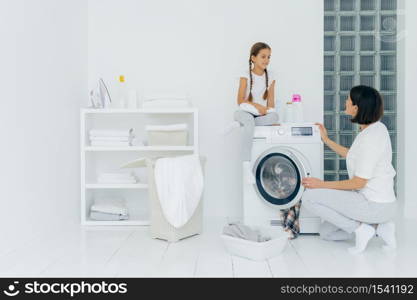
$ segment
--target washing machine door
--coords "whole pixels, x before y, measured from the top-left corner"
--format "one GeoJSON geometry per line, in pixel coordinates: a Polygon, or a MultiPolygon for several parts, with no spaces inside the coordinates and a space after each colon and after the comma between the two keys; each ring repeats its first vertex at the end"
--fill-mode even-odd
{"type": "Polygon", "coordinates": [[[296,204],[301,198],[304,188],[301,184],[302,178],[310,175],[311,172],[308,163],[303,155],[294,149],[283,147],[275,147],[263,153],[255,162],[253,170],[255,178],[255,188],[261,198],[271,205],[280,209],[288,208],[296,204]]]}

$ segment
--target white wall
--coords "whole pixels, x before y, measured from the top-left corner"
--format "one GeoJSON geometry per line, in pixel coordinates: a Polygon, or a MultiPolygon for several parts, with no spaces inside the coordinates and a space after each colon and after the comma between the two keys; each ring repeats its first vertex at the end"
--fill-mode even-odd
{"type": "Polygon", "coordinates": [[[416,95],[417,73],[417,9],[417,1],[413,0],[401,0],[401,4],[405,8],[401,12],[401,21],[405,27],[400,28],[400,51],[399,55],[400,59],[400,76],[399,87],[402,88],[401,95],[398,99],[401,111],[399,121],[400,138],[399,142],[400,152],[400,164],[401,168],[398,179],[401,183],[399,193],[399,197],[404,203],[404,209],[405,217],[415,219],[417,215],[417,198],[416,169],[417,165],[416,160],[417,147],[416,130],[416,118],[417,106],[416,95]]]}
{"type": "Polygon", "coordinates": [[[55,228],[65,222],[78,222],[79,202],[79,108],[87,94],[87,4],[82,0],[70,0],[6,1],[0,0],[0,35],[1,39],[0,56],[1,71],[0,76],[1,87],[0,132],[2,140],[0,151],[2,172],[0,172],[1,191],[0,204],[1,211],[0,228],[1,252],[12,248],[25,239],[33,237],[37,232],[55,228]]]}
{"type": "Polygon", "coordinates": [[[287,102],[292,92],[298,92],[303,96],[307,121],[322,121],[322,106],[323,12],[322,1],[300,0],[285,1],[263,0],[257,2],[237,0],[230,1],[212,0],[178,0],[174,1],[148,0],[137,1],[133,0],[90,0],[88,9],[89,35],[88,72],[90,88],[94,85],[98,77],[103,77],[109,84],[112,92],[118,74],[124,74],[128,82],[142,93],[149,90],[173,90],[188,91],[192,96],[194,105],[200,109],[200,152],[208,158],[206,177],[205,215],[238,216],[241,212],[241,173],[239,135],[235,134],[225,137],[220,134],[223,127],[232,120],[237,90],[237,76],[241,70],[248,68],[249,49],[254,42],[264,41],[272,47],[271,68],[278,74],[277,95],[278,102],[287,102]]]}

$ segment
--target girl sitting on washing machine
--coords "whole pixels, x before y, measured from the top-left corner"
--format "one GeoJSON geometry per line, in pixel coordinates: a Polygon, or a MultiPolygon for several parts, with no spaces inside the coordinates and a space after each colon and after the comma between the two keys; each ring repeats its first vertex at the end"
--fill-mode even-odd
{"type": "Polygon", "coordinates": [[[275,110],[275,93],[274,89],[275,83],[275,79],[273,74],[267,67],[270,61],[271,53],[271,47],[265,43],[259,42],[251,47],[249,58],[249,67],[247,71],[243,72],[240,76],[240,80],[238,92],[237,101],[239,108],[234,115],[235,122],[230,125],[227,131],[235,127],[243,126],[244,130],[243,135],[243,160],[248,162],[251,158],[251,152],[253,135],[255,126],[275,125],[278,121],[278,115],[275,110]]]}
{"type": "Polygon", "coordinates": [[[381,95],[374,88],[366,86],[356,86],[351,89],[345,104],[345,113],[352,116],[351,122],[359,124],[360,131],[349,149],[338,144],[330,139],[324,126],[319,124],[322,139],[325,144],[339,155],[346,158],[346,163],[349,176],[349,180],[333,181],[324,181],[317,178],[304,178],[302,182],[307,189],[304,193],[302,198],[303,206],[320,217],[324,221],[320,229],[320,237],[327,240],[347,240],[355,234],[356,246],[348,249],[352,253],[361,253],[366,247],[368,242],[376,234],[385,241],[387,249],[396,249],[395,226],[392,220],[395,216],[396,204],[396,197],[394,191],[394,177],[396,173],[392,165],[392,151],[390,138],[387,128],[380,120],[383,115],[383,103],[381,95]]]}

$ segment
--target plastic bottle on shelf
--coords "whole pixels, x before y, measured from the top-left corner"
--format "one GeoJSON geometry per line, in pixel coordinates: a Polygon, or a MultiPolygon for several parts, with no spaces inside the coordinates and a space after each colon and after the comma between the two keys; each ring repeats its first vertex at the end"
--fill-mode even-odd
{"type": "Polygon", "coordinates": [[[301,95],[297,94],[293,94],[292,97],[293,116],[293,122],[298,123],[302,123],[304,119],[303,116],[303,111],[301,99],[301,95]]]}
{"type": "Polygon", "coordinates": [[[117,98],[115,104],[115,108],[125,108],[127,107],[128,99],[128,95],[127,88],[124,75],[120,75],[119,77],[118,86],[118,93],[117,98]]]}
{"type": "Polygon", "coordinates": [[[286,102],[285,109],[285,115],[284,122],[287,123],[293,123],[294,121],[294,112],[293,103],[291,102],[286,102]]]}
{"type": "Polygon", "coordinates": [[[136,90],[132,89],[128,91],[128,100],[127,107],[130,109],[136,109],[137,107],[137,95],[136,90]]]}

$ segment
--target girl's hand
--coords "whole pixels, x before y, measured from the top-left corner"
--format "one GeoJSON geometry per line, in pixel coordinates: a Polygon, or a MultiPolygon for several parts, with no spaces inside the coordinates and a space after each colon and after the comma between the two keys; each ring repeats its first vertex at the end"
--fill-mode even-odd
{"type": "Polygon", "coordinates": [[[311,177],[307,177],[302,179],[302,185],[306,188],[312,189],[317,188],[324,188],[324,181],[317,178],[311,177]]]}
{"type": "Polygon", "coordinates": [[[324,126],[323,124],[319,123],[315,123],[315,125],[317,125],[319,127],[322,141],[326,144],[329,139],[328,135],[327,130],[324,126]]]}
{"type": "Polygon", "coordinates": [[[266,115],[267,113],[267,107],[260,105],[258,106],[260,107],[257,107],[258,110],[261,115],[266,115]]]}

